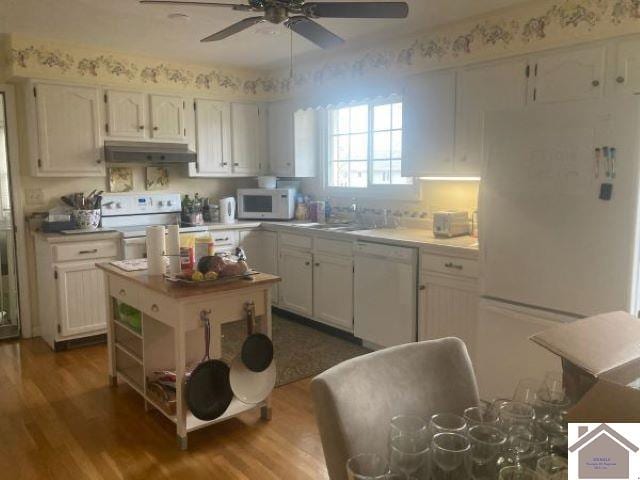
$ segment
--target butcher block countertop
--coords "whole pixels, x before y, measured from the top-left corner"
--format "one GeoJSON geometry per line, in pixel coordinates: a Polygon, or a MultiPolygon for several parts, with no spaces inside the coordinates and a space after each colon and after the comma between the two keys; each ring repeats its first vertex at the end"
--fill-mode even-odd
{"type": "Polygon", "coordinates": [[[220,293],[225,293],[243,289],[272,284],[274,284],[280,281],[280,277],[264,273],[260,273],[245,278],[213,285],[192,286],[186,285],[174,284],[168,281],[162,276],[155,275],[150,277],[145,270],[141,271],[128,272],[108,263],[101,263],[96,266],[108,273],[136,283],[140,286],[157,292],[173,299],[179,300],[187,298],[220,293]]]}

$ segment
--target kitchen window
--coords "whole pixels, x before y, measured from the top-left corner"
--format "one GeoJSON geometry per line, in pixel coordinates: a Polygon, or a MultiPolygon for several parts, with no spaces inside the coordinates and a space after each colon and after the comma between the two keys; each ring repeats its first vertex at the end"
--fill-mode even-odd
{"type": "Polygon", "coordinates": [[[401,176],[402,150],[402,101],[387,101],[385,102],[373,102],[328,109],[328,153],[327,186],[331,188],[354,189],[381,188],[395,186],[413,186],[413,178],[401,176]]]}

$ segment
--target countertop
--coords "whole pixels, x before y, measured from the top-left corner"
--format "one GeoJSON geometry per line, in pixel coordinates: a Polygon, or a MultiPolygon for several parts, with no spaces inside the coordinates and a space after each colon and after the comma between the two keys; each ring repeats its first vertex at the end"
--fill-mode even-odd
{"type": "Polygon", "coordinates": [[[215,285],[205,285],[193,287],[173,284],[165,280],[163,276],[159,275],[148,276],[147,271],[140,271],[128,272],[108,263],[98,263],[97,267],[112,275],[124,278],[137,284],[176,300],[212,294],[222,293],[265,285],[270,285],[280,281],[280,277],[264,273],[259,273],[249,277],[215,285]]]}
{"type": "MultiPolygon", "coordinates": [[[[267,230],[284,232],[345,241],[364,241],[417,248],[433,254],[460,256],[471,258],[477,258],[478,252],[478,238],[467,236],[452,238],[436,238],[430,230],[415,228],[400,227],[392,229],[378,229],[351,231],[330,231],[319,229],[309,228],[310,222],[238,221],[232,224],[210,223],[199,226],[183,228],[181,233],[198,232],[204,229],[211,231],[248,229],[261,227],[267,230]]],[[[97,231],[77,234],[38,233],[50,243],[57,243],[101,240],[119,238],[120,233],[116,231],[106,232],[97,231]]]]}

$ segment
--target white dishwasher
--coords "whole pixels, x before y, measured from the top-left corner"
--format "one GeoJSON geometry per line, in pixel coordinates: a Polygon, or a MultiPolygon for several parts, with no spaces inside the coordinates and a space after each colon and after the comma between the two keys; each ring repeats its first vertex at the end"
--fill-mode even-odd
{"type": "Polygon", "coordinates": [[[374,347],[385,347],[417,341],[417,249],[362,242],[357,242],[354,255],[354,335],[374,347]]]}

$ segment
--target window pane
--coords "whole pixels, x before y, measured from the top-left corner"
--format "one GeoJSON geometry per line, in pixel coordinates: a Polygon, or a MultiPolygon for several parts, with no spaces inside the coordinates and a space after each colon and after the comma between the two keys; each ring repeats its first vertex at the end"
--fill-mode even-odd
{"type": "Polygon", "coordinates": [[[373,164],[372,180],[373,184],[390,184],[391,180],[390,173],[390,161],[374,161],[373,164]]]}
{"type": "Polygon", "coordinates": [[[374,107],[374,117],[373,122],[375,131],[384,130],[389,130],[391,127],[391,107],[390,103],[385,105],[379,105],[374,107]]]}
{"type": "Polygon", "coordinates": [[[350,173],[349,174],[349,182],[351,187],[366,188],[368,183],[367,174],[367,161],[358,162],[349,162],[350,173]]]}
{"type": "Polygon", "coordinates": [[[337,110],[337,122],[335,126],[335,133],[349,133],[349,116],[350,118],[349,112],[350,108],[341,108],[337,110]]]}
{"type": "Polygon", "coordinates": [[[411,177],[401,177],[401,161],[397,160],[391,161],[391,180],[393,184],[404,185],[408,185],[413,183],[413,182],[411,177]]]}
{"type": "Polygon", "coordinates": [[[391,136],[391,158],[398,159],[402,158],[402,131],[392,131],[391,136]]]}
{"type": "Polygon", "coordinates": [[[338,140],[337,155],[334,159],[341,160],[349,160],[349,135],[341,135],[337,137],[338,140]]]}
{"type": "Polygon", "coordinates": [[[401,129],[402,127],[402,103],[394,103],[392,106],[392,128],[395,129],[401,129]]]}
{"type": "Polygon", "coordinates": [[[350,136],[351,141],[350,160],[367,160],[368,146],[368,136],[365,132],[364,134],[358,134],[350,136]]]}
{"type": "Polygon", "coordinates": [[[350,133],[366,133],[369,127],[368,124],[368,117],[369,113],[368,109],[368,105],[360,105],[362,106],[351,107],[351,116],[350,133]]]}
{"type": "Polygon", "coordinates": [[[373,159],[390,159],[391,136],[391,132],[387,131],[382,132],[375,132],[373,138],[373,159]]]}
{"type": "Polygon", "coordinates": [[[349,177],[348,162],[332,162],[331,169],[330,186],[347,187],[348,185],[349,177]]]}

